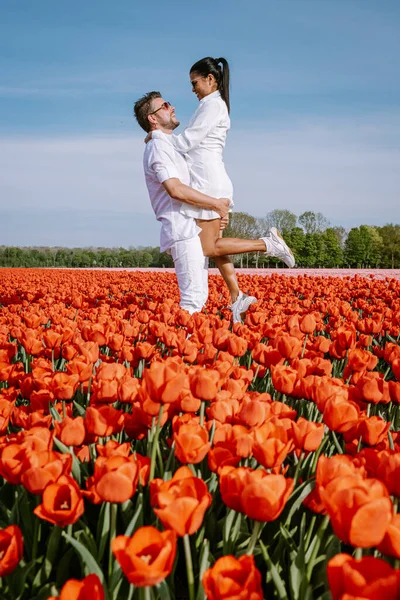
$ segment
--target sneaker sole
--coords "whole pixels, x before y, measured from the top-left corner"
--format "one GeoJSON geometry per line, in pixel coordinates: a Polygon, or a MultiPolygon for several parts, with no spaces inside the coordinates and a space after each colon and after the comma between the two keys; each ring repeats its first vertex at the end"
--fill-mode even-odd
{"type": "MultiPolygon", "coordinates": [[[[283,237],[277,228],[273,227],[272,227],[270,231],[275,235],[280,238],[288,252],[291,256],[293,259],[294,262],[295,260],[295,258],[293,253],[289,247],[286,243],[283,237]]],[[[295,264],[295,262],[293,265],[294,268],[295,264]]]]}

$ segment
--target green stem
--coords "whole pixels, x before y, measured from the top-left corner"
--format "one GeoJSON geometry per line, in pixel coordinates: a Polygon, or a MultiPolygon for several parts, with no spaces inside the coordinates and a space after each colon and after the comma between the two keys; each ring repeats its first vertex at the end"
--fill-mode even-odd
{"type": "Polygon", "coordinates": [[[309,562],[307,568],[307,577],[310,581],[314,565],[314,563],[318,554],[321,544],[323,538],[330,521],[329,516],[325,516],[322,521],[317,531],[316,536],[316,540],[309,562]]]}
{"type": "Polygon", "coordinates": [[[66,412],[66,404],[65,400],[62,400],[62,406],[63,416],[65,419],[67,415],[66,412]]]}
{"type": "Polygon", "coordinates": [[[248,548],[246,554],[251,556],[254,552],[254,550],[258,540],[261,528],[262,523],[258,521],[254,521],[253,531],[248,548]]]}
{"type": "Polygon", "coordinates": [[[158,441],[160,430],[160,426],[163,414],[164,406],[162,403],[160,406],[157,423],[154,437],[152,441],[151,464],[150,468],[149,483],[154,478],[156,459],[158,441]]]}
{"type": "Polygon", "coordinates": [[[32,555],[32,559],[33,563],[36,560],[37,556],[39,537],[39,533],[40,519],[35,514],[34,516],[34,527],[33,536],[32,555]]]}
{"type": "Polygon", "coordinates": [[[302,452],[299,458],[296,468],[294,479],[294,487],[296,488],[300,475],[300,469],[303,463],[305,454],[306,453],[302,452]]]}
{"type": "Polygon", "coordinates": [[[147,586],[141,589],[141,598],[143,598],[143,600],[151,600],[151,588],[147,586]]]}
{"type": "Polygon", "coordinates": [[[305,334],[305,337],[303,345],[301,354],[301,358],[303,358],[305,352],[307,340],[308,340],[308,334],[305,334]]]}
{"type": "Polygon", "coordinates": [[[205,404],[205,402],[203,401],[201,401],[200,412],[200,426],[203,426],[204,422],[205,404]]]}
{"type": "Polygon", "coordinates": [[[188,533],[183,536],[184,549],[185,553],[186,564],[187,578],[189,594],[189,600],[194,600],[195,598],[194,578],[191,552],[190,543],[190,539],[188,533]]]}
{"type": "Polygon", "coordinates": [[[108,579],[110,583],[113,571],[113,567],[114,557],[111,548],[111,544],[116,535],[117,514],[118,506],[116,503],[110,503],[110,526],[109,549],[108,572],[108,579]]]}
{"type": "Polygon", "coordinates": [[[361,560],[362,558],[362,548],[358,547],[355,550],[355,556],[356,560],[361,560]]]}

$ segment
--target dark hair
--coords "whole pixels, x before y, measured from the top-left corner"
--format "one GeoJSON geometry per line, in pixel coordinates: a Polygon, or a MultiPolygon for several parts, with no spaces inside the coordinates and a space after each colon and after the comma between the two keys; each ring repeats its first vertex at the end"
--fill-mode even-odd
{"type": "Polygon", "coordinates": [[[141,98],[135,102],[134,107],[134,114],[137,120],[139,125],[148,133],[151,129],[150,123],[148,119],[149,114],[152,112],[152,101],[157,98],[161,98],[161,93],[157,91],[153,91],[146,94],[141,98]]]}
{"type": "Polygon", "coordinates": [[[217,58],[205,57],[194,64],[190,69],[190,73],[197,73],[203,77],[207,77],[207,75],[212,74],[215,78],[218,86],[218,90],[220,93],[227,106],[228,112],[230,112],[229,87],[229,83],[230,79],[228,61],[224,58],[217,58]]]}

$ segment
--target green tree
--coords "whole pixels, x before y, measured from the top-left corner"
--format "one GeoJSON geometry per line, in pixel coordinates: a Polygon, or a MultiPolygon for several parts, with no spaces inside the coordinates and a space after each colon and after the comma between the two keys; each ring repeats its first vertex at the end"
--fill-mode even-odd
{"type": "Polygon", "coordinates": [[[315,233],[306,233],[305,235],[303,252],[302,259],[302,266],[310,268],[316,266],[317,264],[320,251],[320,238],[319,234],[315,233]]]}
{"type": "Polygon", "coordinates": [[[321,258],[321,265],[328,268],[340,267],[342,265],[343,255],[343,251],[340,244],[338,237],[334,228],[327,228],[321,235],[323,243],[323,252],[321,258]]]}
{"type": "Polygon", "coordinates": [[[347,264],[352,267],[358,268],[379,267],[381,260],[381,256],[383,249],[383,240],[376,227],[366,225],[362,225],[358,228],[352,228],[349,233],[345,244],[344,259],[347,264]]]}
{"type": "Polygon", "coordinates": [[[400,225],[388,224],[377,229],[383,241],[382,257],[383,266],[393,268],[400,268],[400,225]]]}
{"type": "Polygon", "coordinates": [[[329,221],[325,218],[323,214],[319,212],[306,211],[299,216],[298,221],[303,228],[306,234],[308,233],[313,234],[311,233],[323,232],[329,225],[329,221]]]}
{"type": "Polygon", "coordinates": [[[271,227],[276,227],[279,231],[284,232],[288,232],[296,227],[297,220],[297,216],[289,210],[285,209],[274,209],[268,213],[263,221],[263,231],[264,235],[271,227]]]}

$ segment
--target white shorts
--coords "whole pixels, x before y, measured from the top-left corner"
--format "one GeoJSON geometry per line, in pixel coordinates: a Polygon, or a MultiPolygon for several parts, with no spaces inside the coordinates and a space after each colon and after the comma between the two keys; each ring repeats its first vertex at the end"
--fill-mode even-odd
{"type": "Polygon", "coordinates": [[[195,312],[200,312],[207,301],[208,297],[208,267],[209,259],[204,256],[199,235],[193,238],[176,242],[170,247],[170,253],[173,259],[180,292],[180,306],[191,314],[195,312]]]}

